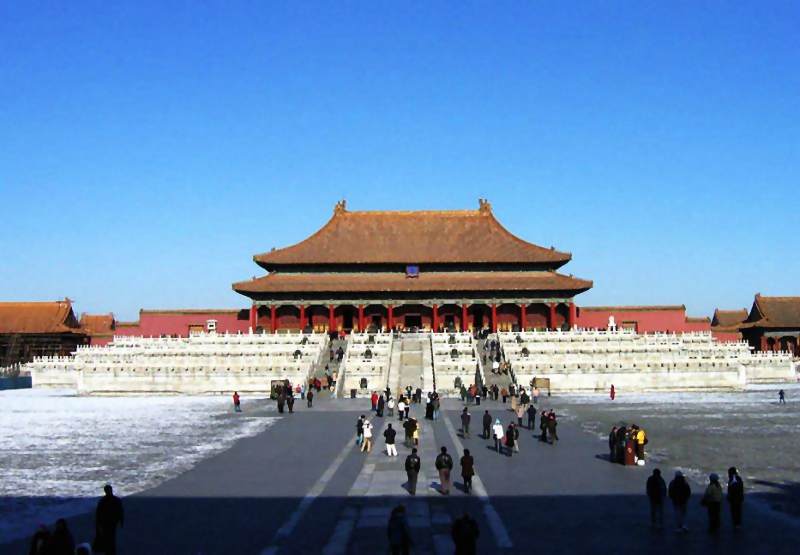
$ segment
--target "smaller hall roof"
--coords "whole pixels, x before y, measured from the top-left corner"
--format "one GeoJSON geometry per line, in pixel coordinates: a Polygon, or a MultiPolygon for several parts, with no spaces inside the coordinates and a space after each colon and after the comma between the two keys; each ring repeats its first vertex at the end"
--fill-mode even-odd
{"type": "Polygon", "coordinates": [[[497,271],[493,272],[421,272],[418,277],[408,277],[402,273],[389,272],[361,273],[289,273],[276,272],[248,281],[233,284],[233,290],[243,294],[314,292],[337,293],[350,292],[357,293],[366,292],[491,291],[568,291],[581,292],[590,289],[593,282],[549,271],[497,271]]]}
{"type": "Polygon", "coordinates": [[[344,201],[337,203],[333,216],[320,230],[297,244],[254,256],[254,260],[265,268],[295,264],[388,264],[475,263],[543,263],[557,268],[572,259],[570,254],[539,246],[520,239],[502,226],[494,216],[489,203],[481,198],[479,210],[383,211],[348,211],[344,201]]]}
{"type": "Polygon", "coordinates": [[[0,302],[0,333],[9,334],[30,334],[83,333],[73,312],[70,299],[60,301],[38,302],[0,302]]]}
{"type": "Polygon", "coordinates": [[[763,296],[757,293],[749,315],[742,327],[781,328],[800,328],[800,297],[778,296],[763,296]]]}
{"type": "Polygon", "coordinates": [[[115,328],[115,320],[113,314],[104,314],[94,315],[85,313],[81,315],[80,322],[80,326],[87,334],[91,336],[112,335],[115,328]]]}
{"type": "Polygon", "coordinates": [[[734,331],[737,331],[739,327],[748,317],[748,313],[746,309],[732,310],[724,310],[716,308],[714,313],[711,324],[714,329],[730,329],[734,331]]]}

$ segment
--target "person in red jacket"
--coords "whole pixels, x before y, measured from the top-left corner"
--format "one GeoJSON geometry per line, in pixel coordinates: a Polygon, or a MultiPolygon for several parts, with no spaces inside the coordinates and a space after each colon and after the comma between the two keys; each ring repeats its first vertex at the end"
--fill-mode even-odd
{"type": "Polygon", "coordinates": [[[371,396],[371,401],[372,411],[376,411],[377,409],[378,397],[377,392],[373,392],[371,396]]]}
{"type": "Polygon", "coordinates": [[[233,400],[234,408],[235,412],[241,412],[240,401],[240,397],[237,391],[235,391],[233,395],[233,400]]]}
{"type": "Polygon", "coordinates": [[[614,385],[612,384],[610,388],[610,399],[613,401],[615,398],[616,394],[614,385]]]}

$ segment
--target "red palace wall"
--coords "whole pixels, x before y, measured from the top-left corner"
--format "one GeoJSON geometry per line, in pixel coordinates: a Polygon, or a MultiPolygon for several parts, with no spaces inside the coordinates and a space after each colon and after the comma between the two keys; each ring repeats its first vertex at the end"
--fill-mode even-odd
{"type": "Polygon", "coordinates": [[[578,309],[577,326],[584,328],[606,329],[608,325],[609,316],[613,315],[617,326],[623,327],[630,323],[635,323],[635,328],[638,333],[710,331],[710,321],[706,319],[686,318],[685,307],[605,307],[599,308],[585,307],[578,309]]]}
{"type": "Polygon", "coordinates": [[[166,335],[187,337],[191,326],[201,326],[204,330],[207,320],[216,320],[218,333],[234,333],[241,332],[246,333],[249,329],[249,312],[246,308],[240,311],[233,310],[219,311],[192,311],[188,310],[160,311],[140,311],[140,317],[138,325],[130,325],[116,326],[115,335],[130,335],[150,337],[156,337],[166,335]]]}

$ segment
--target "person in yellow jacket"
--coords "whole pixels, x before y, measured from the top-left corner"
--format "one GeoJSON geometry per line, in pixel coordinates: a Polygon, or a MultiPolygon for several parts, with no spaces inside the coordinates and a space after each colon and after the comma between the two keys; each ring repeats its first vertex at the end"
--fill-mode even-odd
{"type": "Polygon", "coordinates": [[[645,464],[645,444],[648,442],[645,430],[642,429],[637,426],[634,433],[634,439],[636,444],[636,448],[637,464],[641,466],[645,464]]]}

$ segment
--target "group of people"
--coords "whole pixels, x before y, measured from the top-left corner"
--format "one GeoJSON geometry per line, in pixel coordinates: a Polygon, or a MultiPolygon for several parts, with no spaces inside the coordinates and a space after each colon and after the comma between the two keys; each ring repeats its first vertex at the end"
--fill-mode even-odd
{"type": "MultiPolygon", "coordinates": [[[[676,472],[668,487],[661,475],[660,469],[656,468],[648,479],[646,485],[646,492],[650,505],[651,525],[656,528],[663,528],[663,508],[667,498],[671,501],[675,518],[676,530],[680,532],[687,532],[686,520],[691,492],[690,485],[680,470],[676,472]]],[[[720,529],[721,523],[722,504],[725,497],[719,476],[715,473],[709,475],[709,482],[699,503],[707,510],[709,532],[714,533],[720,529]]],[[[744,483],[736,467],[728,468],[727,499],[733,527],[737,529],[741,526],[744,497],[744,483]]]]}
{"type": "Polygon", "coordinates": [[[95,537],[91,543],[87,542],[76,545],[74,538],[66,522],[63,518],[56,521],[52,531],[44,524],[40,525],[31,540],[29,555],[90,555],[97,553],[116,555],[116,537],[117,529],[122,527],[124,522],[124,513],[121,500],[113,494],[113,489],[111,485],[104,485],[104,495],[98,502],[95,513],[95,537]]]}
{"type": "MultiPolygon", "coordinates": [[[[405,555],[409,553],[413,544],[406,514],[405,506],[401,504],[395,507],[390,514],[387,529],[391,555],[405,555]]],[[[454,520],[451,529],[451,537],[454,543],[456,555],[472,555],[477,553],[477,541],[480,534],[477,522],[465,511],[462,516],[454,520]]]]}
{"type": "Polygon", "coordinates": [[[632,451],[632,460],[629,456],[628,461],[641,466],[645,465],[645,447],[649,442],[647,434],[645,430],[636,424],[626,425],[614,426],[608,436],[608,442],[610,454],[610,461],[621,464],[626,464],[626,451],[630,448],[632,451]]]}

